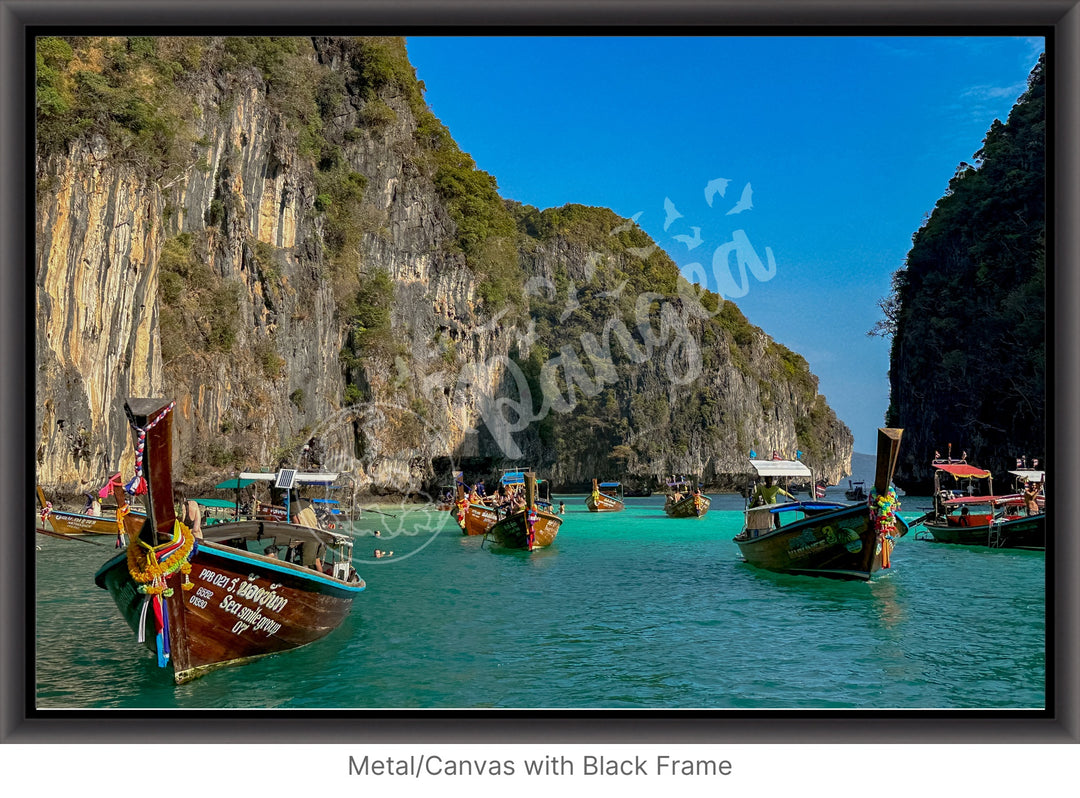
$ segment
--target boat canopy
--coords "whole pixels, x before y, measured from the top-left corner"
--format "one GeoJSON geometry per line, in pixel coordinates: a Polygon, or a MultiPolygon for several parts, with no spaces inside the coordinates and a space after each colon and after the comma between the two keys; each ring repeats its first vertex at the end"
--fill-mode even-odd
{"type": "Polygon", "coordinates": [[[217,489],[229,489],[236,490],[247,487],[253,484],[255,480],[251,479],[236,479],[234,478],[220,483],[214,486],[217,489]]]}
{"type": "Polygon", "coordinates": [[[802,461],[779,460],[751,460],[750,463],[759,476],[808,477],[813,476],[810,470],[802,461]]]}
{"type": "Polygon", "coordinates": [[[290,487],[295,483],[334,483],[340,474],[334,472],[318,473],[300,472],[293,469],[282,469],[277,472],[270,473],[254,472],[244,472],[239,475],[241,480],[247,480],[274,481],[277,487],[290,487]]]}
{"type": "Polygon", "coordinates": [[[945,500],[943,504],[950,507],[965,505],[985,504],[997,502],[1005,497],[990,495],[982,496],[958,497],[945,500]]]}
{"type": "Polygon", "coordinates": [[[621,483],[617,482],[601,482],[598,487],[619,487],[621,483]]]}
{"type": "MultiPolygon", "coordinates": [[[[525,473],[518,471],[516,472],[506,472],[500,477],[500,481],[503,485],[520,484],[524,484],[525,478],[525,473]]],[[[536,484],[540,484],[545,481],[536,477],[535,482],[536,484]]]]}
{"type": "Polygon", "coordinates": [[[1018,470],[1016,471],[1010,471],[1009,473],[1026,481],[1032,481],[1040,483],[1045,482],[1045,471],[1027,470],[1018,470]]]}
{"type": "Polygon", "coordinates": [[[232,501],[210,498],[195,498],[194,500],[198,505],[206,507],[219,508],[236,509],[236,503],[232,501]]]}
{"type": "Polygon", "coordinates": [[[798,510],[816,512],[851,509],[851,505],[833,502],[815,501],[790,501],[766,505],[760,505],[746,509],[743,513],[750,513],[764,511],[776,513],[798,510]]]}
{"type": "Polygon", "coordinates": [[[933,467],[957,477],[966,478],[987,478],[991,476],[990,472],[967,464],[940,464],[934,463],[933,467]]]}

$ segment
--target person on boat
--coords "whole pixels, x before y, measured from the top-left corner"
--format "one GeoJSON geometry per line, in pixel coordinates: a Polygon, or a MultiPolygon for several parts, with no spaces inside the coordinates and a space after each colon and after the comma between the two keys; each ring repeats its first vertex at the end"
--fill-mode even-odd
{"type": "Polygon", "coordinates": [[[970,526],[970,508],[966,505],[961,507],[959,521],[960,526],[970,526]]]}
{"type": "Polygon", "coordinates": [[[1033,481],[1029,481],[1026,486],[1022,496],[1028,516],[1039,514],[1038,498],[1040,491],[1040,484],[1033,481]]]}
{"type": "Polygon", "coordinates": [[[759,484],[755,490],[751,504],[751,506],[762,505],[767,505],[776,503],[777,495],[782,494],[794,501],[795,497],[778,485],[774,485],[774,478],[771,476],[766,476],[763,484],[759,484]]]}
{"type": "Polygon", "coordinates": [[[203,535],[201,529],[201,510],[197,502],[193,500],[186,500],[184,504],[184,513],[183,522],[192,532],[195,538],[202,539],[203,535]]]}
{"type": "MultiPolygon", "coordinates": [[[[766,476],[763,484],[759,484],[755,490],[754,495],[751,501],[751,507],[763,505],[770,505],[776,503],[777,495],[782,494],[793,500],[796,498],[778,485],[774,485],[774,478],[771,476],[766,476]]],[[[780,516],[777,512],[773,517],[774,527],[780,528],[780,516]]]]}
{"type": "Polygon", "coordinates": [[[100,501],[89,493],[86,493],[87,501],[83,511],[85,514],[97,517],[101,517],[101,505],[100,501]]]}

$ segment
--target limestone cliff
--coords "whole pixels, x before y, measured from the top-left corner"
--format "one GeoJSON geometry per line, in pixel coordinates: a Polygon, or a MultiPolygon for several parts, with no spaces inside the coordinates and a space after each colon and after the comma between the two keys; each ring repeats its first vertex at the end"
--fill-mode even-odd
{"type": "Polygon", "coordinates": [[[196,492],[240,469],[295,464],[346,469],[364,490],[414,494],[444,483],[450,463],[469,465],[478,476],[525,462],[547,471],[557,485],[574,486],[611,474],[646,483],[674,472],[701,473],[715,486],[743,468],[748,451],[803,451],[817,472],[837,481],[849,468],[853,437],[825,404],[806,362],[748,323],[733,304],[693,295],[664,253],[635,254],[649,239],[607,210],[570,208],[541,212],[501,201],[493,178],[479,171],[427,109],[400,39],[131,39],[45,40],[39,49],[36,371],[38,482],[60,495],[83,492],[134,461],[122,402],[127,396],[158,395],[177,399],[176,479],[196,492]],[[565,316],[572,284],[577,307],[565,316]],[[625,287],[611,305],[619,274],[625,287]]]}

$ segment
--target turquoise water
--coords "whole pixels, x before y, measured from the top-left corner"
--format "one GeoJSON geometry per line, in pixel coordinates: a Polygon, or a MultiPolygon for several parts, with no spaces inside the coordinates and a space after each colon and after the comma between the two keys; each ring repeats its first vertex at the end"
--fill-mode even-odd
{"type": "MultiPolygon", "coordinates": [[[[990,550],[917,541],[911,533],[893,551],[892,568],[867,584],[771,574],[742,563],[732,538],[740,529],[742,498],[717,495],[704,519],[668,519],[660,497],[629,499],[622,514],[589,514],[582,496],[565,497],[568,515],[553,547],[531,553],[492,550],[481,538],[462,537],[448,513],[384,506],[366,513],[356,527],[355,566],[369,585],[342,626],[314,645],[174,686],[122,621],[108,595],[93,585],[93,573],[114,552],[107,538],[94,545],[36,535],[38,708],[998,708],[1043,708],[1045,701],[1045,555],[1038,552],[990,550]],[[394,550],[394,557],[374,560],[374,547],[394,550]]],[[[921,516],[920,500],[907,500],[905,518],[921,516]]]]}

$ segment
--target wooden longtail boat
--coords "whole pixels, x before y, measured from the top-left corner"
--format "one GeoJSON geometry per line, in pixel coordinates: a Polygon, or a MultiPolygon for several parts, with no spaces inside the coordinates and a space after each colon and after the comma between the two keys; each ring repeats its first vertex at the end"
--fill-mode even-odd
{"type": "Polygon", "coordinates": [[[867,495],[865,491],[865,484],[862,480],[853,482],[849,479],[849,487],[845,492],[845,499],[850,502],[867,500],[867,495]]]}
{"type": "Polygon", "coordinates": [[[597,479],[592,479],[592,492],[586,499],[586,505],[590,512],[615,512],[623,510],[625,506],[623,499],[621,482],[606,482],[598,484],[597,479]]]}
{"type": "MultiPolygon", "coordinates": [[[[37,494],[40,505],[40,520],[50,525],[53,532],[59,535],[106,535],[116,537],[121,530],[122,524],[117,519],[116,508],[103,508],[100,515],[84,512],[75,512],[56,508],[47,499],[41,487],[37,486],[37,494]]],[[[140,509],[131,509],[132,514],[145,519],[145,512],[140,509]]]]}
{"type": "Polygon", "coordinates": [[[455,504],[449,511],[454,514],[463,534],[468,536],[485,535],[499,518],[496,509],[488,505],[466,490],[462,472],[455,472],[456,496],[455,504]]]}
{"type": "MultiPolygon", "coordinates": [[[[745,529],[734,538],[745,560],[756,567],[778,572],[867,581],[880,569],[890,567],[890,557],[895,541],[907,533],[909,525],[896,514],[897,505],[891,483],[898,453],[902,429],[879,429],[876,476],[873,490],[867,504],[851,505],[820,501],[797,501],[769,504],[747,509],[745,529]],[[782,521],[778,527],[774,522],[778,517],[782,521]]],[[[783,468],[774,468],[772,473],[779,476],[803,476],[802,471],[791,475],[780,473],[783,468]]]]}
{"type": "MultiPolygon", "coordinates": [[[[934,509],[920,520],[934,542],[1014,549],[1045,550],[1046,527],[1045,496],[1040,492],[1037,501],[1039,512],[1029,515],[1021,494],[993,495],[991,473],[962,462],[953,461],[946,463],[935,462],[935,486],[934,509]],[[966,480],[985,479],[991,492],[985,495],[965,496],[962,491],[943,489],[943,481],[949,477],[966,480]]],[[[1040,489],[1045,483],[1045,471],[1011,471],[1019,480],[1035,482],[1040,489]]]]}
{"type": "MultiPolygon", "coordinates": [[[[124,518],[131,540],[126,551],[105,563],[95,575],[95,584],[109,592],[139,641],[156,654],[159,667],[170,668],[177,685],[222,666],[239,664],[315,642],[336,628],[349,613],[353,600],[366,586],[351,567],[352,538],[299,523],[256,520],[230,521],[205,528],[200,539],[176,518],[171,477],[173,403],[133,398],[125,407],[138,436],[137,464],[143,465],[150,513],[142,523],[129,514],[124,518]]],[[[299,521],[310,520],[314,513],[308,507],[296,514],[299,521]]]]}
{"type": "Polygon", "coordinates": [[[525,505],[523,509],[515,511],[497,521],[487,533],[499,547],[531,551],[549,546],[553,543],[562,523],[562,518],[550,511],[550,504],[545,504],[537,499],[535,475],[530,471],[523,472],[525,505]]]}
{"type": "Polygon", "coordinates": [[[699,518],[704,516],[710,508],[711,501],[708,497],[701,493],[697,486],[684,479],[673,479],[668,485],[668,491],[664,506],[664,510],[668,516],[675,518],[699,518]]]}

